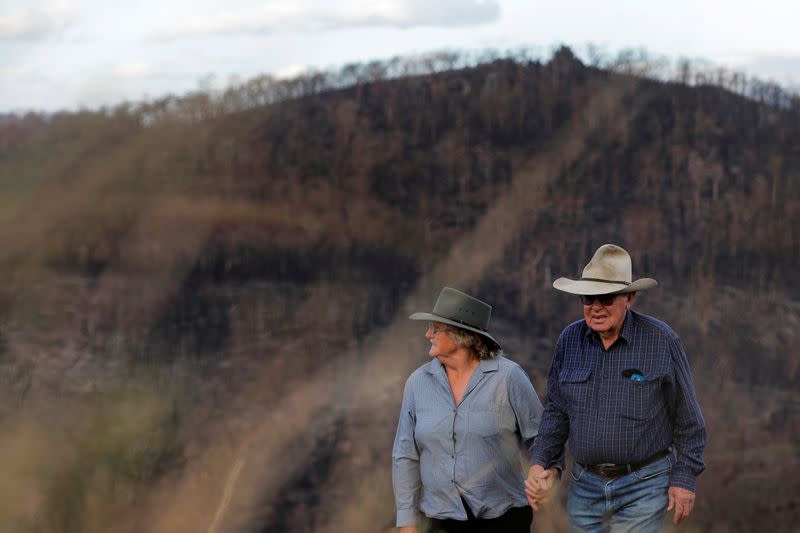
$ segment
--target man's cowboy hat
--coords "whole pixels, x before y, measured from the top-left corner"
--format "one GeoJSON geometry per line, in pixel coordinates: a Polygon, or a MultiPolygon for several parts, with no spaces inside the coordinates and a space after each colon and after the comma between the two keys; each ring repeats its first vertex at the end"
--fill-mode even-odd
{"type": "Polygon", "coordinates": [[[562,277],[557,279],[553,282],[553,287],[564,292],[581,295],[619,294],[646,290],[657,286],[657,281],[650,278],[642,278],[632,282],[632,263],[629,254],[621,247],[611,244],[605,244],[599,248],[584,269],[580,279],[574,280],[562,277]]]}
{"type": "Polygon", "coordinates": [[[413,320],[424,320],[440,322],[473,332],[481,336],[497,348],[501,350],[501,345],[487,331],[491,314],[492,306],[484,302],[455,289],[448,287],[444,287],[440,294],[431,313],[419,312],[411,314],[409,318],[413,320]]]}

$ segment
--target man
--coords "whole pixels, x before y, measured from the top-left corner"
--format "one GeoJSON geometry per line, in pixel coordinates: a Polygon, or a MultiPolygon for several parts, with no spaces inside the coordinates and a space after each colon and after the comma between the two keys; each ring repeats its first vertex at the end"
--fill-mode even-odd
{"type": "Polygon", "coordinates": [[[569,325],[561,334],[556,345],[547,384],[548,399],[532,454],[533,459],[526,485],[526,494],[534,510],[547,502],[560,471],[555,466],[567,439],[575,461],[567,508],[572,531],[660,531],[666,512],[674,509],[674,524],[680,523],[691,512],[695,498],[696,478],[704,469],[702,455],[706,442],[705,425],[695,394],[687,358],[678,336],[664,323],[652,317],[630,310],[637,292],[657,286],[656,280],[645,278],[633,281],[630,255],[618,245],[605,244],[598,249],[578,280],[559,278],[553,284],[555,289],[580,296],[584,318],[569,325]]]}

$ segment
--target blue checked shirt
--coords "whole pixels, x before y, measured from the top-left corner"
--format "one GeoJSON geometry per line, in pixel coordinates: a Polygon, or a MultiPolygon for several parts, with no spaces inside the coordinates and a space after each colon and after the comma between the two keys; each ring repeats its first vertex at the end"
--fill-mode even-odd
{"type": "Polygon", "coordinates": [[[496,518],[511,508],[528,505],[524,491],[525,472],[521,448],[525,447],[525,463],[529,459],[543,409],[538,397],[527,375],[519,365],[501,356],[491,360],[482,360],[470,379],[460,404],[456,406],[442,364],[435,358],[413,372],[406,382],[393,452],[393,481],[397,511],[397,526],[415,525],[419,511],[432,518],[466,520],[467,515],[461,500],[462,496],[477,518],[496,518]]]}
{"type": "Polygon", "coordinates": [[[702,457],[706,442],[705,425],[695,393],[687,358],[678,336],[664,323],[650,316],[628,310],[618,339],[606,352],[598,335],[581,320],[569,325],[561,334],[556,345],[547,385],[548,404],[543,416],[533,455],[533,463],[549,466],[563,450],[564,442],[569,439],[571,452],[576,462],[585,465],[605,463],[625,464],[640,462],[671,447],[675,449],[677,460],[671,475],[671,485],[695,491],[697,477],[705,468],[702,457]],[[645,377],[641,382],[625,376],[635,370],[645,377]]]}

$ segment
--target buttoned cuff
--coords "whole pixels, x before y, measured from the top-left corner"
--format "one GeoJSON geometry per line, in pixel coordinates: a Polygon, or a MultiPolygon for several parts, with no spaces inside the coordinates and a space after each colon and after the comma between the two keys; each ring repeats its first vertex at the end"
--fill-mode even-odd
{"type": "Polygon", "coordinates": [[[547,468],[548,470],[552,468],[556,469],[558,473],[558,479],[561,480],[562,478],[563,473],[564,469],[563,465],[557,462],[555,462],[550,464],[547,468]]]}
{"type": "Polygon", "coordinates": [[[396,527],[409,526],[413,526],[417,524],[418,518],[418,513],[416,508],[409,509],[397,509],[396,527]]]}
{"type": "Polygon", "coordinates": [[[533,453],[531,456],[530,464],[532,465],[537,464],[541,466],[546,469],[555,468],[562,472],[565,470],[564,454],[563,453],[558,457],[552,460],[546,460],[542,455],[533,453]]]}
{"type": "Polygon", "coordinates": [[[687,489],[694,493],[696,492],[696,476],[689,470],[685,468],[682,468],[676,465],[672,471],[669,485],[687,489]]]}
{"type": "Polygon", "coordinates": [[[550,465],[552,461],[546,460],[541,454],[533,453],[532,452],[530,464],[532,465],[537,464],[545,468],[546,468],[550,465]]]}
{"type": "Polygon", "coordinates": [[[546,469],[555,468],[559,470],[559,480],[561,475],[561,474],[565,469],[563,453],[560,457],[546,465],[546,469]]]}

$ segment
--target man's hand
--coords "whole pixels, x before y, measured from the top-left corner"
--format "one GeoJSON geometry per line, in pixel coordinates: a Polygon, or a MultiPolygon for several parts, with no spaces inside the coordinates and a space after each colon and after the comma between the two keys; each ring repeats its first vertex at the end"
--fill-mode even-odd
{"type": "Polygon", "coordinates": [[[528,501],[534,511],[538,511],[540,507],[548,503],[552,495],[552,491],[558,476],[558,471],[555,467],[546,470],[539,464],[530,466],[528,478],[525,482],[525,490],[528,501]]]}
{"type": "Polygon", "coordinates": [[[675,511],[673,522],[677,525],[692,512],[695,496],[695,494],[691,491],[687,489],[678,487],[670,486],[668,490],[669,503],[668,505],[667,512],[671,511],[674,507],[675,511]]]}
{"type": "Polygon", "coordinates": [[[418,529],[417,526],[404,526],[400,527],[400,533],[418,533],[418,529]]]}

